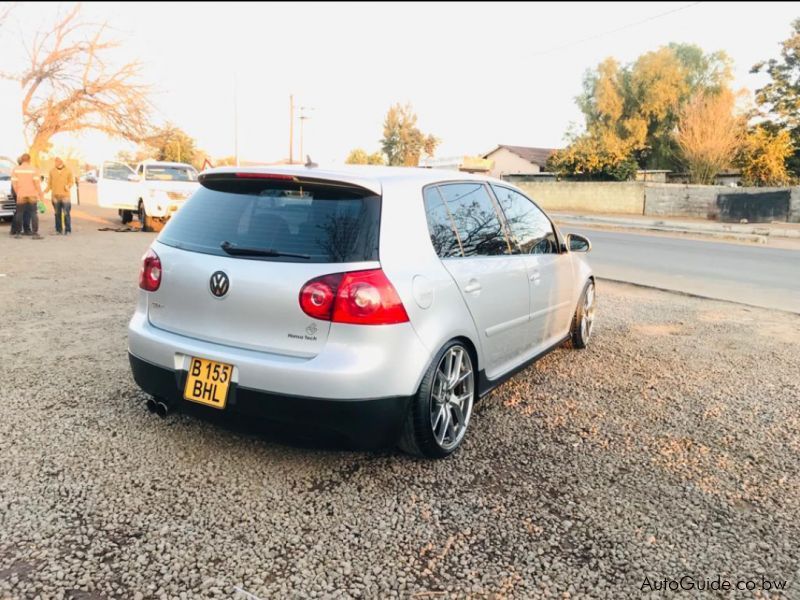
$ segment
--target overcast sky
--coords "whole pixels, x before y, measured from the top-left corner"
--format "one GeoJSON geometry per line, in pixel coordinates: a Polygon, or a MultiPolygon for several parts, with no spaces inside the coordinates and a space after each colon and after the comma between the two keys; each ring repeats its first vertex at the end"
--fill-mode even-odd
{"type": "MultiPolygon", "coordinates": [[[[779,55],[779,43],[789,35],[791,21],[800,15],[800,4],[763,2],[699,3],[680,2],[590,3],[296,4],[195,3],[94,3],[83,6],[87,18],[108,20],[124,43],[120,56],[142,60],[144,78],[155,86],[156,119],[172,121],[197,139],[200,146],[215,156],[234,154],[234,80],[238,80],[240,157],[255,160],[277,160],[288,156],[288,95],[294,93],[296,104],[313,107],[305,128],[305,150],[318,162],[340,162],[354,146],[377,151],[385,112],[393,102],[412,102],[422,128],[443,140],[436,156],[484,153],[499,143],[548,147],[561,147],[569,123],[582,121],[573,99],[579,93],[583,73],[609,55],[626,62],[670,42],[694,42],[707,51],[723,49],[735,60],[736,87],[758,88],[764,79],[747,73],[754,62],[779,55]]],[[[1,38],[0,67],[14,69],[22,59],[19,38],[49,24],[60,5],[20,5],[1,38]]],[[[114,154],[122,145],[94,134],[74,139],[61,136],[55,140],[58,146],[75,146],[92,162],[114,154]]],[[[18,139],[18,98],[12,85],[0,87],[0,140],[18,139]]],[[[1,147],[0,156],[18,149],[1,147]]]]}

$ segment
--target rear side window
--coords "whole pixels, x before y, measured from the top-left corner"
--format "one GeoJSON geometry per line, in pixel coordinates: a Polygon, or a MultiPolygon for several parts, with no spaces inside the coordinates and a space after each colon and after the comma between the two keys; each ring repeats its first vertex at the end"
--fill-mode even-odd
{"type": "Polygon", "coordinates": [[[463,255],[458,237],[448,208],[436,187],[432,186],[425,189],[424,196],[426,214],[431,241],[438,256],[442,258],[459,257],[463,255]]]}
{"type": "Polygon", "coordinates": [[[301,255],[294,256],[246,257],[281,262],[340,263],[378,260],[380,198],[360,189],[322,185],[274,184],[263,182],[248,182],[233,189],[214,190],[203,187],[175,214],[158,238],[161,243],[192,251],[227,256],[221,245],[225,242],[235,247],[301,255]]]}
{"type": "MultiPolygon", "coordinates": [[[[482,183],[456,183],[437,186],[456,234],[463,256],[491,256],[509,253],[508,243],[496,211],[495,205],[486,188],[482,183]]],[[[431,228],[431,223],[429,219],[429,230],[434,241],[434,232],[431,228]]]]}
{"type": "Polygon", "coordinates": [[[552,224],[545,214],[532,202],[525,196],[508,188],[492,185],[515,241],[515,253],[530,254],[549,254],[558,252],[558,247],[552,224]]]}

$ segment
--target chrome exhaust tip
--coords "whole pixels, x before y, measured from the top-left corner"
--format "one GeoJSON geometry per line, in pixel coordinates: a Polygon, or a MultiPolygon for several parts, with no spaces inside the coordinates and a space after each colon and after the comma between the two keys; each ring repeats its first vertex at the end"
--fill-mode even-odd
{"type": "Polygon", "coordinates": [[[152,398],[149,398],[146,402],[146,407],[149,413],[155,413],[157,409],[157,405],[156,401],[152,398]]]}

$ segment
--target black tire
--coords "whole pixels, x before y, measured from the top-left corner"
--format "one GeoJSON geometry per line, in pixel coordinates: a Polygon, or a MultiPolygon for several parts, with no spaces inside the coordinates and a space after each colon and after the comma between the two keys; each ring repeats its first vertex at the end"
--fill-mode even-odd
{"type": "Polygon", "coordinates": [[[133,212],[130,210],[120,210],[120,214],[122,225],[126,225],[133,221],[133,212]]]}
{"type": "MultiPolygon", "coordinates": [[[[474,360],[469,350],[462,342],[454,340],[446,344],[436,355],[423,378],[417,393],[412,398],[398,446],[406,453],[432,459],[446,457],[459,448],[466,434],[477,390],[476,368],[474,360]],[[432,422],[432,403],[436,402],[432,393],[437,382],[437,374],[444,358],[452,349],[460,349],[467,358],[470,372],[469,379],[456,386],[456,390],[464,391],[469,401],[468,408],[465,400],[459,413],[464,419],[462,432],[460,428],[458,438],[454,444],[443,444],[437,441],[434,424],[432,422]]],[[[452,412],[449,419],[453,419],[452,412]]]]}
{"type": "Polygon", "coordinates": [[[590,339],[593,330],[594,318],[595,286],[594,281],[590,279],[585,285],[574,314],[570,335],[570,342],[572,347],[578,349],[582,349],[586,348],[590,339]],[[591,292],[590,309],[587,314],[587,297],[591,292]]]}
{"type": "Polygon", "coordinates": [[[137,215],[138,213],[138,219],[141,225],[141,232],[147,232],[151,231],[151,218],[147,215],[145,207],[143,201],[139,199],[137,215]]]}

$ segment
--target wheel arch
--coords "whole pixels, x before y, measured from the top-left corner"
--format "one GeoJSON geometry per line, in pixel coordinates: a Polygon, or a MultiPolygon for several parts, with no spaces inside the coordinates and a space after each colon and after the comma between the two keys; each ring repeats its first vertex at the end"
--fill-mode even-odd
{"type": "Polygon", "coordinates": [[[473,341],[466,335],[460,334],[449,338],[438,345],[435,351],[430,354],[430,358],[420,375],[418,380],[416,389],[419,390],[425,376],[443,349],[449,344],[453,342],[461,342],[468,350],[475,374],[476,390],[478,382],[478,374],[480,373],[479,360],[479,355],[473,341]]]}
{"type": "Polygon", "coordinates": [[[478,354],[477,349],[475,345],[469,337],[463,336],[457,336],[446,342],[446,344],[454,341],[458,341],[464,344],[467,348],[471,359],[473,363],[473,368],[476,374],[476,384],[477,382],[477,374],[481,369],[479,362],[478,354]]]}

